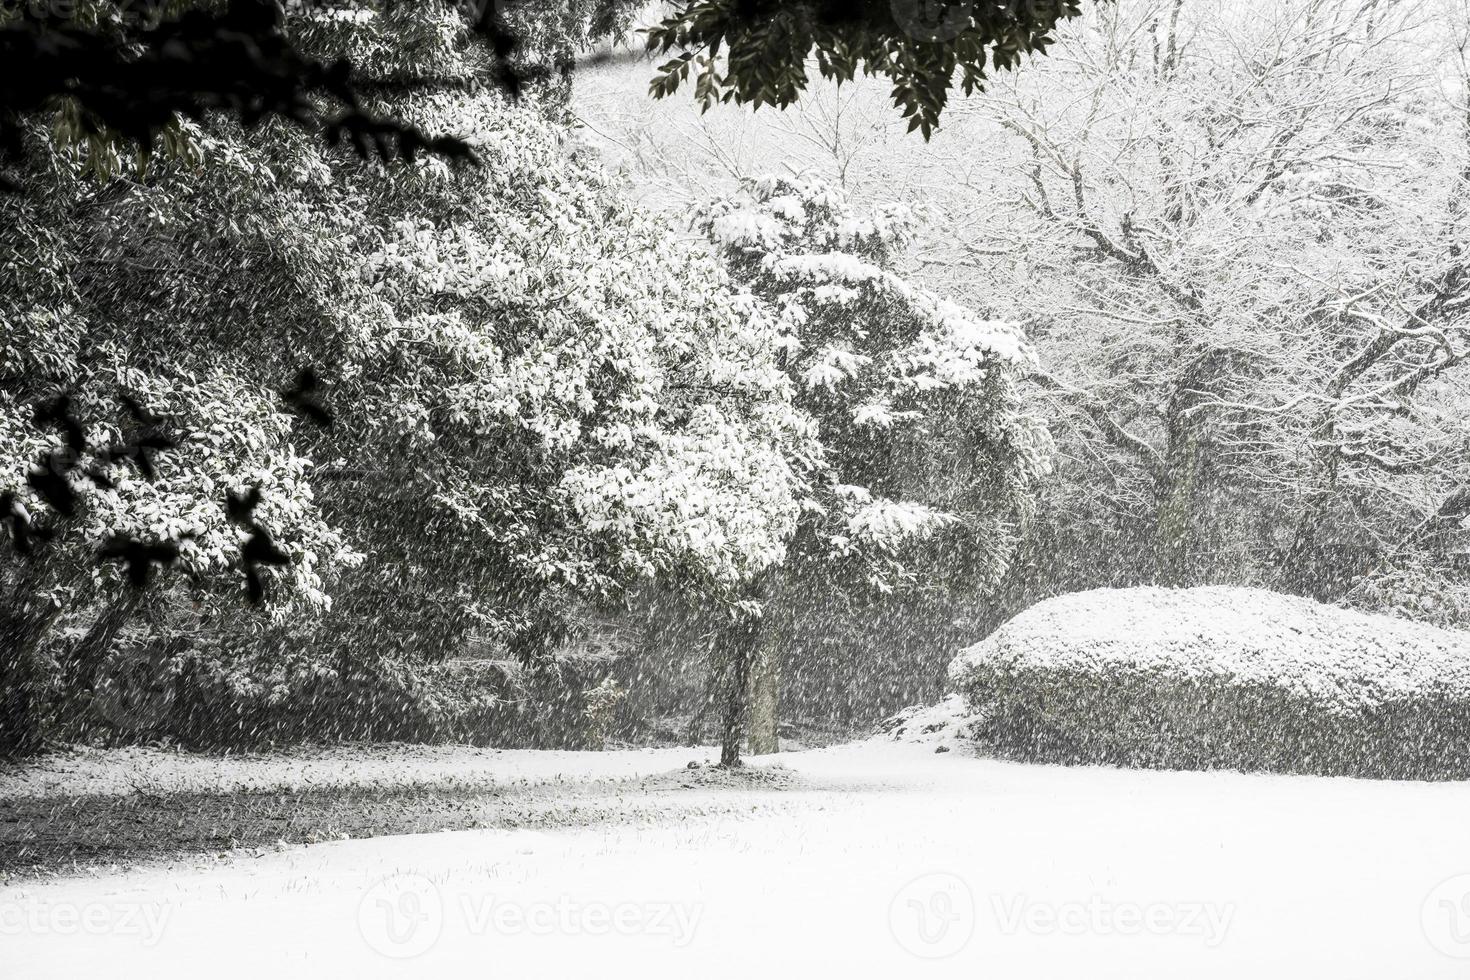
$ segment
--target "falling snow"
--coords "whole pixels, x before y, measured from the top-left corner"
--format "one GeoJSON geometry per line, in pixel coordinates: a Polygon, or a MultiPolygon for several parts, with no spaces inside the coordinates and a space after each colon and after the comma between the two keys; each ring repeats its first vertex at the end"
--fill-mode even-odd
{"type": "Polygon", "coordinates": [[[205,3],[130,5],[87,0],[0,18],[0,57],[28,80],[0,96],[0,979],[63,977],[1017,977],[1463,977],[1470,942],[1470,0],[1081,0],[1075,3],[557,0],[533,5],[205,3]]]}

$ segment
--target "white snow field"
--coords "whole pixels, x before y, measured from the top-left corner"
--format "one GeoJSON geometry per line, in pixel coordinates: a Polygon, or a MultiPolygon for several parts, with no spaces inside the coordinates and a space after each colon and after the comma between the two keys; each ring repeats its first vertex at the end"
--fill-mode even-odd
{"type": "MultiPolygon", "coordinates": [[[[875,740],[777,757],[794,774],[775,789],[684,788],[680,777],[627,782],[628,791],[665,800],[658,814],[545,831],[472,831],[345,841],[237,857],[210,866],[157,868],[22,881],[0,889],[0,978],[227,978],[641,978],[1105,978],[1460,978],[1470,975],[1470,784],[1395,782],[1217,772],[1167,772],[1023,765],[970,758],[961,747],[940,755],[930,745],[875,740]]],[[[623,765],[612,753],[557,753],[561,778],[593,777],[623,765]]],[[[538,753],[500,752],[506,770],[545,771],[538,753]]],[[[672,761],[661,753],[640,753],[644,766],[672,761]]]]}

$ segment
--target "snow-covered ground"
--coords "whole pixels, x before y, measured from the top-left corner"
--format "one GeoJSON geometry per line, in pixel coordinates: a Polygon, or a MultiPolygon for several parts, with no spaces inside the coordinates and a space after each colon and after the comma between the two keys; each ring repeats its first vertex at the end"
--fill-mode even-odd
{"type": "MultiPolygon", "coordinates": [[[[936,755],[930,746],[877,741],[778,757],[796,775],[785,789],[722,790],[726,805],[681,809],[681,793],[708,798],[709,787],[685,790],[677,777],[636,784],[667,800],[664,819],[606,821],[551,831],[490,830],[347,841],[243,857],[224,864],[27,882],[0,890],[0,977],[1463,977],[1470,973],[1470,785],[1056,767],[968,759],[961,750],[936,755]]],[[[566,778],[678,756],[557,753],[554,767],[566,778]]],[[[506,771],[543,772],[547,753],[490,753],[506,771]]]]}
{"type": "Polygon", "coordinates": [[[620,752],[527,751],[459,746],[372,745],[299,748],[280,753],[205,755],[137,747],[102,749],[81,747],[0,772],[0,798],[71,798],[75,796],[323,789],[393,785],[475,790],[497,787],[530,786],[567,780],[620,779],[661,772],[693,760],[718,759],[718,748],[644,748],[620,752]]]}

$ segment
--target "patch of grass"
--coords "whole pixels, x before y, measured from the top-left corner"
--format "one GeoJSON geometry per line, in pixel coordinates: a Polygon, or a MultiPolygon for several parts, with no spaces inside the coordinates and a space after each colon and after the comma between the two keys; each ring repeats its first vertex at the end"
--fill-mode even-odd
{"type": "Polygon", "coordinates": [[[469,829],[571,826],[609,821],[650,819],[673,808],[686,815],[749,812],[753,796],[792,788],[792,781],[778,778],[739,780],[740,785],[712,787],[707,772],[679,772],[637,780],[610,780],[479,789],[420,787],[339,787],[299,790],[200,792],[59,798],[11,798],[0,811],[0,879],[63,873],[81,869],[179,859],[197,861],[268,851],[278,847],[342,839],[469,829]],[[691,791],[650,797],[653,788],[691,791]]]}

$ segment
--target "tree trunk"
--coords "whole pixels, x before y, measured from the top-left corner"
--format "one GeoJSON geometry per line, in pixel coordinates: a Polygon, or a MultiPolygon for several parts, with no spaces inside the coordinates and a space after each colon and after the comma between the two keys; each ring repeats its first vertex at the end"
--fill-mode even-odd
{"type": "Polygon", "coordinates": [[[761,631],[759,618],[742,614],[717,634],[713,658],[719,674],[721,697],[721,766],[732,767],[741,765],[740,753],[745,731],[752,662],[757,654],[761,631]]]}
{"type": "MultiPolygon", "coordinates": [[[[1331,590],[1321,567],[1320,530],[1329,515],[1330,504],[1337,491],[1339,461],[1335,452],[1331,452],[1317,463],[1311,482],[1311,495],[1298,518],[1289,547],[1278,568],[1277,587],[1284,592],[1326,600],[1331,590]]],[[[1336,439],[1335,421],[1329,415],[1315,430],[1315,438],[1324,445],[1336,439]]]]}
{"type": "Polygon", "coordinates": [[[39,753],[43,743],[41,721],[42,699],[42,680],[36,661],[40,643],[55,614],[23,611],[15,591],[11,593],[11,611],[0,613],[0,756],[21,757],[39,753]]]}
{"type": "Polygon", "coordinates": [[[20,631],[22,627],[8,619],[0,635],[0,693],[0,756],[19,757],[36,753],[41,747],[41,734],[33,665],[20,631]]]}
{"type": "Polygon", "coordinates": [[[1324,515],[1325,507],[1320,498],[1306,505],[1297,522],[1290,543],[1278,571],[1276,584],[1279,590],[1286,593],[1318,598],[1320,576],[1317,569],[1318,529],[1324,515]]]}
{"type": "Polygon", "coordinates": [[[780,600],[784,592],[784,573],[780,570],[772,570],[763,574],[753,587],[751,596],[762,603],[762,616],[757,622],[758,634],[753,644],[748,697],[749,752],[754,755],[772,754],[779,751],[778,725],[779,721],[779,684],[782,654],[790,631],[780,600]]]}
{"type": "MultiPolygon", "coordinates": [[[[1165,412],[1167,441],[1162,470],[1158,475],[1159,497],[1155,543],[1155,573],[1158,584],[1181,587],[1192,583],[1190,559],[1199,541],[1197,517],[1202,493],[1206,490],[1213,469],[1211,423],[1206,411],[1222,381],[1241,370],[1236,351],[1214,347],[1194,355],[1176,381],[1165,412]]],[[[1183,337],[1176,341],[1178,351],[1184,348],[1183,337]]],[[[1199,312],[1198,300],[1192,300],[1192,308],[1199,312]]]]}
{"type": "Polygon", "coordinates": [[[1179,586],[1187,584],[1189,577],[1189,557],[1195,542],[1194,521],[1197,498],[1205,468],[1205,461],[1201,435],[1196,427],[1185,420],[1171,427],[1169,445],[1161,481],[1155,539],[1155,579],[1160,585],[1179,586]]]}
{"type": "Polygon", "coordinates": [[[769,626],[762,631],[762,642],[757,643],[751,668],[749,698],[749,750],[752,755],[772,754],[779,751],[778,724],[779,678],[779,646],[771,641],[769,626]]]}
{"type": "Polygon", "coordinates": [[[142,594],[140,590],[129,589],[102,609],[84,636],[75,643],[67,653],[62,665],[63,681],[68,697],[77,697],[91,690],[95,685],[98,671],[121,630],[142,606],[142,594]]]}

